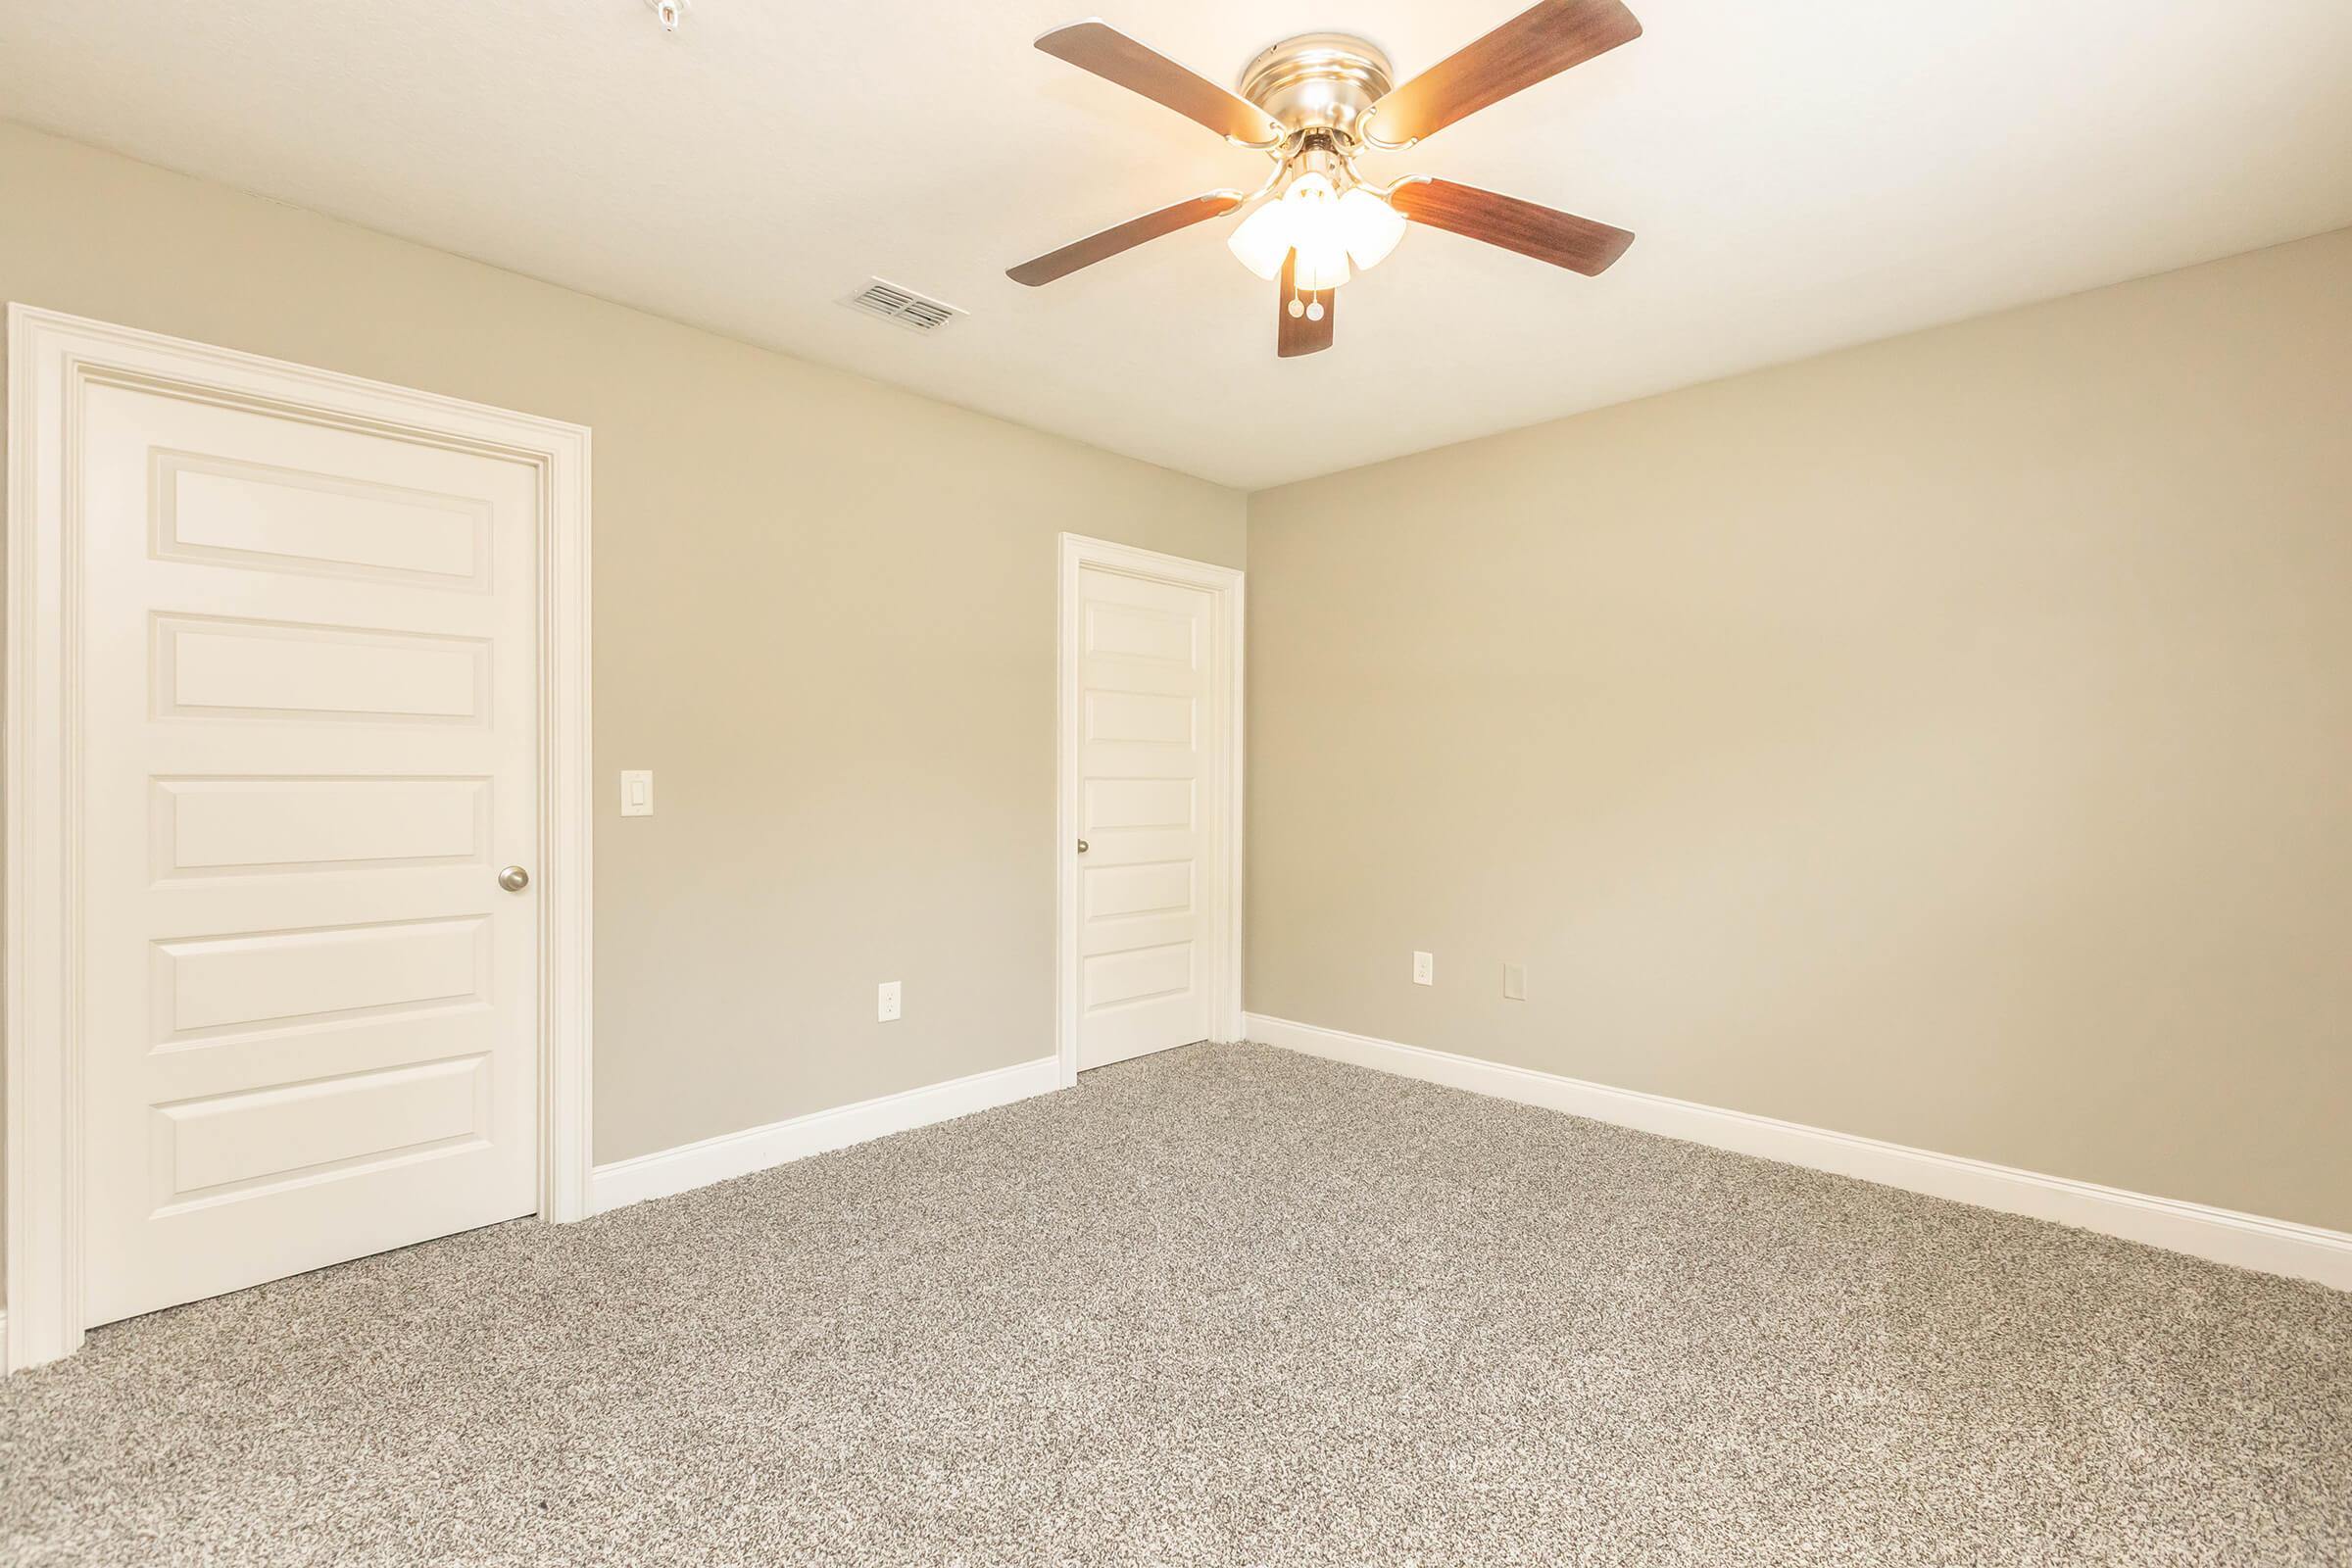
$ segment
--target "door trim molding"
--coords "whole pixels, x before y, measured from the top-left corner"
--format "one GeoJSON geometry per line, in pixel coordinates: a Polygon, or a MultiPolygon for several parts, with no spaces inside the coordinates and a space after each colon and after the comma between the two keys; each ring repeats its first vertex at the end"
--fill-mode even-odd
{"type": "Polygon", "coordinates": [[[1245,572],[1068,532],[1061,534],[1057,609],[1056,711],[1056,963],[1055,1043],[1061,1088],[1076,1084],[1079,1001],[1076,837],[1080,820],[1077,739],[1079,660],[1076,585],[1082,566],[1207,591],[1211,596],[1211,691],[1220,711],[1206,725],[1214,750],[1209,772],[1222,809],[1209,837],[1208,868],[1216,882],[1207,899],[1211,916],[1210,1020],[1216,1039],[1242,1038],[1244,693],[1245,572]]]}
{"type": "Polygon", "coordinates": [[[12,1370],[70,1354],[83,1339],[81,795],[79,502],[70,478],[88,386],[124,386],[529,464],[540,472],[538,616],[540,651],[540,1214],[555,1221],[586,1218],[589,1203],[592,1004],[590,431],[584,427],[12,303],[7,314],[9,411],[7,461],[5,702],[5,917],[6,1246],[5,1368],[12,1370]]]}

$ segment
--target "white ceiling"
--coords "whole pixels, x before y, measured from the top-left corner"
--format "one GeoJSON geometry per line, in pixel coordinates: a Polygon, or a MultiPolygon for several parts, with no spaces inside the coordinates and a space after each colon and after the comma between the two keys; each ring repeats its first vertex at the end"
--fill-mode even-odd
{"type": "Polygon", "coordinates": [[[1366,169],[1424,171],[1528,197],[1637,230],[1628,258],[1595,281],[1428,229],[1341,294],[1333,352],[1278,362],[1271,291],[1223,251],[1223,220],[1034,291],[1009,282],[1004,267],[1140,212],[1217,185],[1251,184],[1266,166],[1181,118],[1032,50],[1031,38],[1101,4],[1108,21],[1222,83],[1277,36],[1342,26],[1380,42],[1407,75],[1510,16],[1514,0],[698,0],[681,33],[664,36],[641,0],[0,0],[0,111],[39,126],[1233,485],[1255,489],[1824,350],[2352,224],[2352,5],[2343,0],[1632,0],[1647,35],[1366,169]],[[871,273],[940,296],[971,315],[926,339],[840,307],[871,273]]]}

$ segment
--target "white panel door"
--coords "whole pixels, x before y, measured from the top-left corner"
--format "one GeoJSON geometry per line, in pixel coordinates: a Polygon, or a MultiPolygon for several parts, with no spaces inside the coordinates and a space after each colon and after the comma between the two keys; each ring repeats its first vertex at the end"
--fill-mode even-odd
{"type": "Polygon", "coordinates": [[[97,385],[86,395],[73,478],[83,508],[85,1054],[86,1319],[100,1323],[532,1211],[537,1203],[537,892],[501,889],[502,866],[537,867],[536,469],[521,464],[132,387],[97,385]]]}
{"type": "Polygon", "coordinates": [[[1211,1035],[1211,926],[1208,897],[1209,717],[1211,595],[1207,591],[1084,566],[1078,571],[1078,824],[1084,850],[1078,854],[1078,1066],[1083,1069],[1206,1039],[1211,1035]]]}

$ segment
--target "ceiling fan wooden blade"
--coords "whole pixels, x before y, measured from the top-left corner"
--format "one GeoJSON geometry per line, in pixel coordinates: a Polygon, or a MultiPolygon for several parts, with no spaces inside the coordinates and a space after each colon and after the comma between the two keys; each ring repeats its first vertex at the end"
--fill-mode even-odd
{"type": "Polygon", "coordinates": [[[1101,22],[1091,19],[1050,31],[1035,41],[1040,50],[1159,103],[1220,134],[1257,145],[1282,132],[1262,110],[1101,22]]]}
{"type": "Polygon", "coordinates": [[[1168,233],[1228,214],[1243,204],[1245,197],[1240,191],[1224,190],[1207,193],[1131,220],[1006,270],[1011,279],[1029,286],[1042,285],[1168,233]]]}
{"type": "Polygon", "coordinates": [[[1412,221],[1447,230],[1592,276],[1596,276],[1621,257],[1636,237],[1630,231],[1504,195],[1445,180],[1431,178],[1402,181],[1390,193],[1390,203],[1412,221]]]}
{"type": "Polygon", "coordinates": [[[1333,344],[1336,310],[1336,289],[1297,296],[1304,306],[1321,305],[1320,319],[1309,319],[1303,314],[1295,318],[1288,311],[1294,297],[1296,251],[1286,257],[1281,274],[1278,307],[1278,356],[1284,358],[1298,357],[1330,348],[1333,344]]]}
{"type": "Polygon", "coordinates": [[[1642,35],[1642,25],[1620,0],[1544,0],[1385,95],[1376,105],[1370,132],[1385,143],[1419,140],[1475,112],[1642,35]]]}

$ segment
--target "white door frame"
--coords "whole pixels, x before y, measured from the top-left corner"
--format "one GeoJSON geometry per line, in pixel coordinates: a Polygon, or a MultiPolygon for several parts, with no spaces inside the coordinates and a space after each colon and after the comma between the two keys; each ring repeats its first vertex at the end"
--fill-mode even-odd
{"type": "Polygon", "coordinates": [[[1060,535],[1057,656],[1057,798],[1055,858],[1057,980],[1055,1029],[1060,1087],[1073,1087],[1077,1078],[1080,991],[1078,867],[1075,845],[1081,815],[1079,790],[1080,569],[1092,567],[1152,581],[1205,590],[1211,597],[1210,712],[1204,727],[1210,743],[1207,776],[1212,783],[1213,821],[1207,836],[1211,1029],[1218,1040],[1242,1039],[1244,662],[1245,572],[1067,532],[1060,535]]]}
{"type": "Polygon", "coordinates": [[[6,1368],[12,1370],[71,1353],[83,1340],[82,845],[79,500],[73,482],[85,388],[112,385],[528,464],[539,469],[538,576],[540,820],[540,1214],[555,1221],[588,1215],[591,1048],[590,433],[587,428],[11,303],[8,308],[9,425],[6,537],[5,837],[6,1368]]]}

